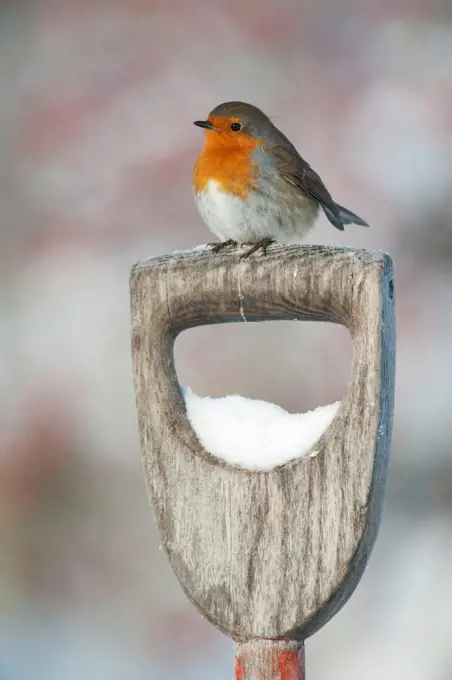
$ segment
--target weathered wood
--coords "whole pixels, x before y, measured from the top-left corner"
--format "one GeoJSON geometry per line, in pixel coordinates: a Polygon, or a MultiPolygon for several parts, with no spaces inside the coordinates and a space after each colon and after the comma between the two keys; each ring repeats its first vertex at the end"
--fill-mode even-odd
{"type": "Polygon", "coordinates": [[[252,641],[236,644],[235,680],[305,680],[305,665],[304,644],[290,640],[276,640],[256,639],[252,641]]]}
{"type": "Polygon", "coordinates": [[[377,535],[386,480],[393,411],[395,353],[394,283],[391,259],[381,252],[309,246],[273,247],[263,254],[239,262],[240,251],[212,254],[208,249],[178,253],[145,261],[133,267],[131,278],[134,376],[144,468],[163,543],[177,577],[189,598],[212,623],[239,641],[257,637],[305,639],[332,617],[352,594],[364,570],[377,535]],[[314,456],[300,458],[263,473],[234,468],[204,451],[188,421],[175,370],[173,354],[174,339],[182,330],[203,324],[295,318],[330,321],[344,324],[351,333],[354,349],[350,383],[337,415],[316,446],[314,456]]]}

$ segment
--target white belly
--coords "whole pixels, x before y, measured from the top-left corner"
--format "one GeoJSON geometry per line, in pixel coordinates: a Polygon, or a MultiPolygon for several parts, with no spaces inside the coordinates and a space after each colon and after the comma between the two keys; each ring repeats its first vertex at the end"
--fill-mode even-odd
{"type": "Polygon", "coordinates": [[[314,202],[301,194],[291,201],[290,207],[277,197],[269,197],[256,192],[250,193],[246,200],[233,196],[222,191],[214,180],[210,180],[203,191],[195,194],[195,200],[201,216],[211,231],[222,241],[231,239],[239,243],[255,242],[268,237],[285,244],[300,242],[313,225],[318,209],[314,202]]]}

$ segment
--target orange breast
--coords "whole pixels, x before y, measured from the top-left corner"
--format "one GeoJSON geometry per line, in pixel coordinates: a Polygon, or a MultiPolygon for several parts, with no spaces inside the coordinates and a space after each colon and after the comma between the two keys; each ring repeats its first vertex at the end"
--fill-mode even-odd
{"type": "Polygon", "coordinates": [[[261,144],[259,140],[243,137],[232,138],[225,132],[220,135],[213,131],[207,131],[205,146],[198,159],[194,169],[194,190],[201,193],[210,180],[216,181],[219,187],[225,192],[246,200],[250,190],[255,187],[257,172],[257,167],[251,160],[251,151],[261,144]]]}

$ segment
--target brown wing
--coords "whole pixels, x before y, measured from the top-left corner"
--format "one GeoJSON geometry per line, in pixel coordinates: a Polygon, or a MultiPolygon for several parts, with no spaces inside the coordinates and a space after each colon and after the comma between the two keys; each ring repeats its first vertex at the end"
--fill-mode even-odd
{"type": "Polygon", "coordinates": [[[339,209],[317,173],[311,167],[296,151],[292,145],[287,147],[279,144],[272,147],[272,156],[275,160],[279,171],[283,179],[319,202],[330,222],[339,230],[344,230],[344,226],[341,220],[339,209]]]}

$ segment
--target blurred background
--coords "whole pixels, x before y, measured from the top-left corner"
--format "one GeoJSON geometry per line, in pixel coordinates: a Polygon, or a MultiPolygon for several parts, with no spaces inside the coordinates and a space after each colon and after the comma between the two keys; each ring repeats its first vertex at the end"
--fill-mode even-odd
{"type": "MultiPolygon", "coordinates": [[[[388,494],[380,536],[364,578],[349,604],[307,644],[308,678],[448,680],[452,677],[452,417],[452,217],[452,3],[439,0],[278,0],[3,0],[0,4],[0,544],[0,680],[115,680],[232,678],[232,643],[208,625],[186,600],[161,551],[142,475],[131,370],[128,278],[131,265],[139,259],[208,242],[210,235],[197,213],[192,198],[191,171],[202,144],[202,132],[191,124],[223,100],[242,99],[262,107],[320,174],[335,198],[371,223],[371,229],[350,228],[339,234],[322,217],[308,242],[382,249],[391,253],[397,269],[398,357],[395,423],[388,494]]],[[[176,345],[179,379],[199,394],[217,396],[235,392],[272,401],[295,413],[342,397],[350,371],[351,343],[345,329],[313,324],[280,323],[197,329],[182,336],[176,345]]]]}

